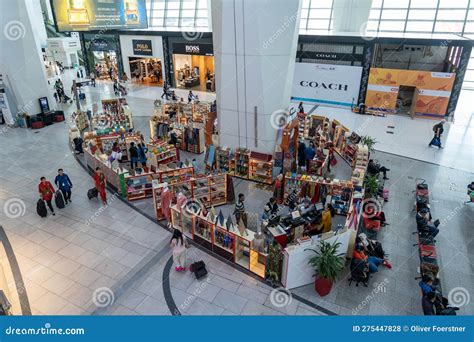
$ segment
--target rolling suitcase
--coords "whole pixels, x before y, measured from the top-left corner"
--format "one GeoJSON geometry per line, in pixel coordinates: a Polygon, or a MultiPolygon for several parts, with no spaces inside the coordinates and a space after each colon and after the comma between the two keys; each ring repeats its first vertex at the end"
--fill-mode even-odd
{"type": "Polygon", "coordinates": [[[46,205],[43,199],[39,199],[37,203],[37,209],[36,207],[37,212],[40,217],[46,217],[47,215],[47,210],[46,205]]]}
{"type": "Polygon", "coordinates": [[[96,198],[98,196],[98,192],[96,188],[92,188],[88,190],[87,195],[89,200],[93,199],[91,198],[96,198]]]}
{"type": "Polygon", "coordinates": [[[205,263],[201,260],[190,265],[190,271],[193,272],[197,280],[205,276],[209,272],[207,272],[205,263]]]}
{"type": "Polygon", "coordinates": [[[65,202],[63,193],[61,190],[57,190],[55,194],[55,203],[57,208],[59,209],[63,209],[65,206],[65,202]]]}

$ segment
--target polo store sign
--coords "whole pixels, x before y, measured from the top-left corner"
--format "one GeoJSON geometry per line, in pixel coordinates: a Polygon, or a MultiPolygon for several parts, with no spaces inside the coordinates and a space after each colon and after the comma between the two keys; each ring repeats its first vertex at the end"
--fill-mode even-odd
{"type": "Polygon", "coordinates": [[[324,64],[310,63],[296,63],[293,82],[292,97],[292,101],[299,101],[317,103],[317,104],[344,107],[349,107],[356,102],[359,92],[362,71],[362,67],[324,64]]]}
{"type": "Polygon", "coordinates": [[[152,41],[150,40],[137,40],[133,39],[132,41],[133,55],[152,56],[153,54],[152,45],[152,41]]]}

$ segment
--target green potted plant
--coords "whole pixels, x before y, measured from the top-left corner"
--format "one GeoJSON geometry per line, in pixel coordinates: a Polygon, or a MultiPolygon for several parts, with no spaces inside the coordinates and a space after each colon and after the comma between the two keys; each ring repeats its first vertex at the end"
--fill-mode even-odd
{"type": "Polygon", "coordinates": [[[335,241],[332,243],[321,241],[319,251],[314,249],[306,249],[315,253],[315,255],[309,259],[308,264],[314,268],[315,272],[314,276],[315,278],[315,291],[322,297],[330,293],[333,284],[342,272],[344,267],[344,253],[338,253],[338,250],[342,243],[335,241]]]}
{"type": "Polygon", "coordinates": [[[366,135],[361,138],[360,143],[365,146],[367,146],[369,153],[373,153],[374,151],[374,147],[377,142],[375,139],[369,136],[366,135]]]}
{"type": "Polygon", "coordinates": [[[365,190],[365,196],[366,198],[370,198],[375,197],[378,191],[379,187],[379,185],[377,177],[373,175],[368,174],[366,177],[364,184],[365,190]]]}

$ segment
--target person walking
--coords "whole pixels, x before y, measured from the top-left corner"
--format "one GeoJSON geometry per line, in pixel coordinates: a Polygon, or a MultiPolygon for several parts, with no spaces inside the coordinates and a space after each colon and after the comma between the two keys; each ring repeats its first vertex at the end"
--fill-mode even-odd
{"type": "Polygon", "coordinates": [[[58,169],[58,174],[55,178],[54,182],[58,188],[60,190],[61,190],[64,195],[65,203],[66,206],[70,201],[71,203],[71,199],[72,189],[73,185],[68,175],[64,173],[63,169],[59,168],[61,169],[58,169]]]}
{"type": "Polygon", "coordinates": [[[106,185],[107,181],[105,176],[101,169],[98,166],[95,171],[94,178],[96,188],[99,194],[104,205],[107,205],[106,189],[106,185]]]}
{"type": "Polygon", "coordinates": [[[90,72],[90,76],[89,74],[91,81],[91,85],[94,87],[96,87],[96,77],[94,72],[90,72]]]}
{"type": "Polygon", "coordinates": [[[169,99],[168,90],[169,92],[169,87],[167,83],[165,82],[163,85],[163,95],[162,93],[161,98],[165,97],[167,101],[169,99]]]}
{"type": "Polygon", "coordinates": [[[437,124],[433,126],[434,136],[430,142],[428,146],[431,147],[432,145],[436,146],[440,149],[442,148],[441,139],[441,137],[444,131],[444,127],[443,126],[446,121],[443,119],[437,124]]]}
{"type": "Polygon", "coordinates": [[[192,103],[193,99],[194,99],[194,95],[191,90],[190,90],[188,94],[188,104],[192,103]]]}
{"type": "Polygon", "coordinates": [[[54,217],[55,215],[54,209],[52,205],[53,194],[55,193],[55,190],[51,183],[44,177],[40,177],[40,182],[38,186],[38,190],[41,198],[45,201],[51,212],[54,217]]]}
{"type": "Polygon", "coordinates": [[[300,102],[298,106],[299,113],[300,113],[304,114],[304,107],[303,102],[300,102]]]}
{"type": "Polygon", "coordinates": [[[131,142],[130,145],[129,152],[131,161],[130,162],[131,168],[132,170],[136,167],[138,166],[138,162],[139,158],[138,150],[136,147],[134,142],[131,142]]]}
{"type": "Polygon", "coordinates": [[[170,246],[172,250],[173,257],[173,261],[175,265],[175,270],[179,272],[186,270],[185,264],[186,260],[186,254],[187,242],[185,237],[180,230],[174,229],[173,235],[170,241],[170,246]]]}

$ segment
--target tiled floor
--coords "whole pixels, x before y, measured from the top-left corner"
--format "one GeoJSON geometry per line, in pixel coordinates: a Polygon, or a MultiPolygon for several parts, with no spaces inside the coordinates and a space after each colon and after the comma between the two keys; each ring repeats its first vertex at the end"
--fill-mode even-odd
{"type": "MultiPolygon", "coordinates": [[[[5,129],[0,135],[0,209],[0,221],[13,247],[24,281],[19,290],[27,292],[33,314],[64,314],[169,315],[163,284],[164,277],[170,288],[173,299],[182,315],[278,315],[282,314],[317,315],[323,313],[297,299],[301,298],[338,314],[420,314],[420,297],[416,279],[418,262],[411,233],[415,227],[412,210],[414,179],[420,177],[426,178],[431,188],[433,211],[443,224],[438,240],[438,251],[441,264],[443,287],[446,292],[456,287],[463,287],[472,298],[474,294],[474,269],[472,261],[474,248],[472,227],[474,207],[459,205],[465,198],[465,185],[472,180],[473,174],[379,152],[376,158],[390,167],[390,200],[384,208],[391,225],[383,229],[379,236],[393,263],[394,270],[382,270],[371,278],[371,284],[383,284],[382,290],[376,292],[373,287],[348,287],[345,277],[338,282],[329,296],[319,299],[311,285],[294,290],[295,298],[279,294],[264,284],[194,247],[189,250],[188,261],[205,260],[210,274],[204,281],[196,281],[190,272],[163,274],[171,254],[168,249],[169,233],[119,200],[115,200],[91,222],[90,218],[101,208],[98,200],[87,200],[86,190],[93,186],[92,180],[71,154],[67,145],[67,124],[61,123],[36,131],[21,129],[5,129]],[[35,212],[38,178],[44,175],[52,181],[59,167],[64,168],[74,182],[73,203],[65,209],[57,210],[57,215],[42,219],[35,212]],[[20,212],[13,212],[11,199],[18,199],[20,212]]],[[[147,116],[151,113],[143,103],[152,108],[152,99],[161,95],[161,88],[134,88],[129,94],[129,102],[137,118],[136,124],[144,133],[148,132],[147,116]]],[[[271,193],[260,189],[253,183],[235,180],[236,192],[247,193],[247,209],[258,213],[271,193]]],[[[18,298],[7,258],[2,251],[0,260],[5,270],[15,314],[21,314],[18,298]]],[[[87,93],[88,104],[110,96],[110,84],[98,83],[98,87],[87,93]]],[[[473,302],[461,307],[460,314],[474,314],[473,302]]],[[[462,160],[452,167],[463,169],[470,166],[462,154],[462,160]]],[[[438,153],[448,160],[454,155],[448,147],[438,153]]],[[[351,128],[351,118],[344,118],[343,122],[351,128]]],[[[404,135],[398,137],[397,144],[401,146],[404,140],[404,135]]],[[[462,140],[467,149],[473,144],[462,140]]],[[[381,139],[380,146],[391,145],[381,139]]],[[[453,129],[447,136],[451,140],[453,129]]]]}

